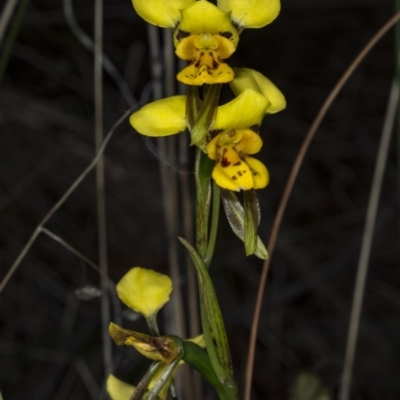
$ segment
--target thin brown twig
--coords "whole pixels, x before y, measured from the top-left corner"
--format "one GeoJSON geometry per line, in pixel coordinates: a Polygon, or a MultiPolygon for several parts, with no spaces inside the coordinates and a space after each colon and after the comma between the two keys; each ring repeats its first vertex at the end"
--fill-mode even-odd
{"type": "MultiPolygon", "coordinates": [[[[110,319],[110,308],[108,292],[108,262],[107,240],[106,219],[105,188],[105,168],[104,157],[101,156],[96,166],[96,190],[98,233],[98,249],[99,265],[102,272],[100,276],[100,283],[102,291],[101,298],[101,324],[102,328],[103,362],[104,376],[107,377],[111,374],[113,369],[112,352],[112,345],[111,338],[108,332],[108,327],[110,319]]],[[[95,21],[94,28],[94,94],[95,132],[95,147],[97,153],[102,144],[104,132],[103,125],[103,0],[95,0],[94,17],[95,21]]]]}
{"type": "Polygon", "coordinates": [[[327,98],[319,111],[310,128],[296,158],[289,176],[274,222],[267,248],[269,252],[269,259],[264,262],[257,295],[251,330],[246,369],[245,380],[244,400],[250,400],[256,341],[257,337],[257,333],[261,310],[263,296],[270,265],[282,219],[296,179],[306,153],[315,134],[331,105],[347,81],[366,56],[377,43],[400,19],[400,11],[391,17],[366,45],[354,60],[339,80],[327,98]]]}
{"type": "Polygon", "coordinates": [[[399,90],[397,81],[393,80],[391,91],[381,137],[370,193],[366,218],[358,264],[348,333],[346,346],[345,359],[342,375],[342,379],[338,397],[339,400],[348,400],[350,396],[351,383],[359,329],[364,295],[372,242],[382,185],[392,133],[398,107],[399,90]]]}
{"type": "Polygon", "coordinates": [[[100,149],[92,161],[84,171],[79,176],[64,194],[45,216],[36,228],[24,247],[0,284],[0,294],[7,284],[34,243],[41,232],[44,226],[54,214],[65,202],[69,197],[86,177],[93,169],[104,152],[110,140],[116,129],[133,111],[138,106],[133,106],[121,116],[108,133],[104,140],[100,149]]]}

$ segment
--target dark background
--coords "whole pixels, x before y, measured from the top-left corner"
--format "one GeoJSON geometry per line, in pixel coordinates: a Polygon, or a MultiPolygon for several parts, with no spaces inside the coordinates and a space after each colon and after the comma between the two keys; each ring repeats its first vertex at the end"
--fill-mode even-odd
{"type": "MultiPolygon", "coordinates": [[[[340,382],[355,276],[376,154],[394,72],[395,44],[393,30],[388,33],[357,70],[332,107],[319,130],[302,167],[283,222],[265,296],[259,332],[252,399],[287,399],[295,377],[304,370],[316,374],[334,398],[340,382]]],[[[93,54],[82,46],[66,24],[61,1],[32,0],[29,4],[0,85],[0,267],[2,279],[39,222],[94,157],[93,54]]],[[[100,300],[79,301],[74,292],[86,284],[99,287],[99,276],[66,249],[45,235],[40,236],[0,296],[0,389],[5,400],[95,399],[103,381],[100,300]]],[[[261,237],[267,240],[291,166],[307,131],[320,106],[353,58],[394,12],[392,1],[370,0],[284,0],[279,18],[261,30],[245,30],[230,64],[258,69],[272,80],[287,97],[287,110],[265,118],[261,132],[265,144],[259,157],[271,172],[271,184],[259,193],[262,212],[261,237]]],[[[142,139],[125,121],[116,132],[105,153],[109,277],[116,282],[134,264],[168,273],[168,265],[156,140],[142,139]]],[[[372,248],[354,375],[352,399],[378,400],[399,398],[400,303],[398,257],[398,178],[396,142],[393,138],[386,170],[372,248]]],[[[234,237],[222,215],[214,262],[211,271],[226,321],[238,381],[242,388],[250,325],[262,263],[254,257],[245,258],[242,243],[234,237]]],[[[148,99],[151,76],[146,25],[135,13],[129,1],[104,0],[104,50],[128,84],[136,99],[148,99]]],[[[46,226],[93,261],[98,260],[95,176],[92,172],[46,226]]],[[[104,76],[104,125],[106,132],[129,106],[107,72],[104,76]]],[[[137,383],[147,363],[131,349],[118,349],[118,377],[137,383]]],[[[93,1],[74,1],[74,14],[83,31],[93,37],[93,1]]],[[[144,322],[124,320],[124,326],[145,331],[144,322]]],[[[178,162],[173,162],[178,178],[183,170],[178,162]]]]}

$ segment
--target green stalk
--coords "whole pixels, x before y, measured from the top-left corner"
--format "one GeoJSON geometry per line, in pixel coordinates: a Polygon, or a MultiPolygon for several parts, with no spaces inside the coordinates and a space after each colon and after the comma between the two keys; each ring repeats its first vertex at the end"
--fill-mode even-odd
{"type": "Polygon", "coordinates": [[[195,168],[196,194],[196,248],[198,252],[204,260],[206,257],[208,242],[208,233],[209,213],[211,198],[211,174],[213,163],[201,149],[197,148],[195,168]]]}
{"type": "Polygon", "coordinates": [[[212,216],[210,232],[208,244],[206,253],[205,258],[205,263],[208,269],[209,268],[213,255],[215,247],[216,239],[217,235],[219,218],[220,202],[220,189],[218,185],[213,181],[213,193],[212,212],[212,216]]]}

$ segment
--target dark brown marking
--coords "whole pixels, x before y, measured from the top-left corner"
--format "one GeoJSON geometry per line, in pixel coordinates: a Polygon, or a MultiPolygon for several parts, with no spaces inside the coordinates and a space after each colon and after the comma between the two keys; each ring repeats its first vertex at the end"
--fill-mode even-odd
{"type": "Polygon", "coordinates": [[[197,68],[199,68],[200,64],[200,60],[199,60],[193,65],[197,68]]]}
{"type": "Polygon", "coordinates": [[[187,32],[182,30],[178,30],[177,34],[176,35],[177,40],[180,41],[185,38],[189,36],[190,36],[190,32],[187,32]]]}
{"type": "Polygon", "coordinates": [[[237,166],[241,165],[241,161],[239,161],[235,163],[232,165],[237,166]]]}
{"type": "Polygon", "coordinates": [[[260,125],[256,124],[254,125],[252,125],[249,129],[256,133],[259,133],[260,131],[260,125]]]}
{"type": "Polygon", "coordinates": [[[214,129],[216,130],[211,130],[209,133],[210,136],[210,140],[215,137],[224,130],[222,129],[214,129]]]}
{"type": "MultiPolygon", "coordinates": [[[[241,177],[243,174],[241,171],[238,171],[238,175],[241,177]]],[[[234,163],[234,165],[235,165],[235,164],[234,163]]]]}
{"type": "Polygon", "coordinates": [[[219,67],[219,63],[214,59],[213,58],[212,65],[213,69],[215,69],[215,70],[219,67]]]}
{"type": "Polygon", "coordinates": [[[237,180],[237,178],[234,174],[231,178],[233,180],[237,180]]]}
{"type": "Polygon", "coordinates": [[[223,157],[222,156],[221,165],[224,169],[225,168],[229,166],[230,164],[231,166],[231,164],[228,159],[229,158],[223,157]]]}
{"type": "Polygon", "coordinates": [[[231,39],[233,36],[234,35],[230,32],[219,32],[219,35],[224,37],[228,39],[231,39]]]}

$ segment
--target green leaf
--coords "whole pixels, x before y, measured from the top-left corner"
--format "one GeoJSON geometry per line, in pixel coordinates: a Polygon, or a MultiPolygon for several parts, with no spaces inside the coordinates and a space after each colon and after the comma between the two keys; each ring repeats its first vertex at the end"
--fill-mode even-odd
{"type": "Polygon", "coordinates": [[[244,240],[246,256],[248,256],[255,253],[257,246],[257,232],[260,221],[260,209],[257,197],[254,189],[250,190],[244,191],[244,240]]]}
{"type": "Polygon", "coordinates": [[[201,347],[194,343],[189,341],[184,341],[184,353],[183,360],[190,365],[195,369],[214,387],[217,392],[219,396],[220,400],[228,399],[226,396],[225,390],[218,378],[214,370],[209,357],[205,350],[204,351],[201,347]]]}
{"type": "MultiPolygon", "coordinates": [[[[234,233],[244,242],[245,240],[245,222],[244,211],[243,207],[234,192],[225,189],[221,189],[222,200],[226,216],[231,227],[234,233]]],[[[267,259],[268,255],[267,251],[261,239],[257,236],[256,248],[254,254],[261,259],[267,259]]]]}
{"type": "Polygon", "coordinates": [[[224,386],[226,390],[230,393],[230,399],[237,399],[237,391],[236,384],[233,378],[233,373],[228,342],[221,312],[213,285],[207,269],[201,257],[191,245],[184,238],[179,238],[183,245],[188,249],[196,269],[199,287],[200,303],[205,307],[202,313],[202,319],[207,318],[206,324],[209,325],[210,333],[204,328],[204,335],[208,351],[214,347],[214,341],[216,351],[218,358],[218,364],[210,355],[210,360],[217,375],[220,381],[224,386]]]}

